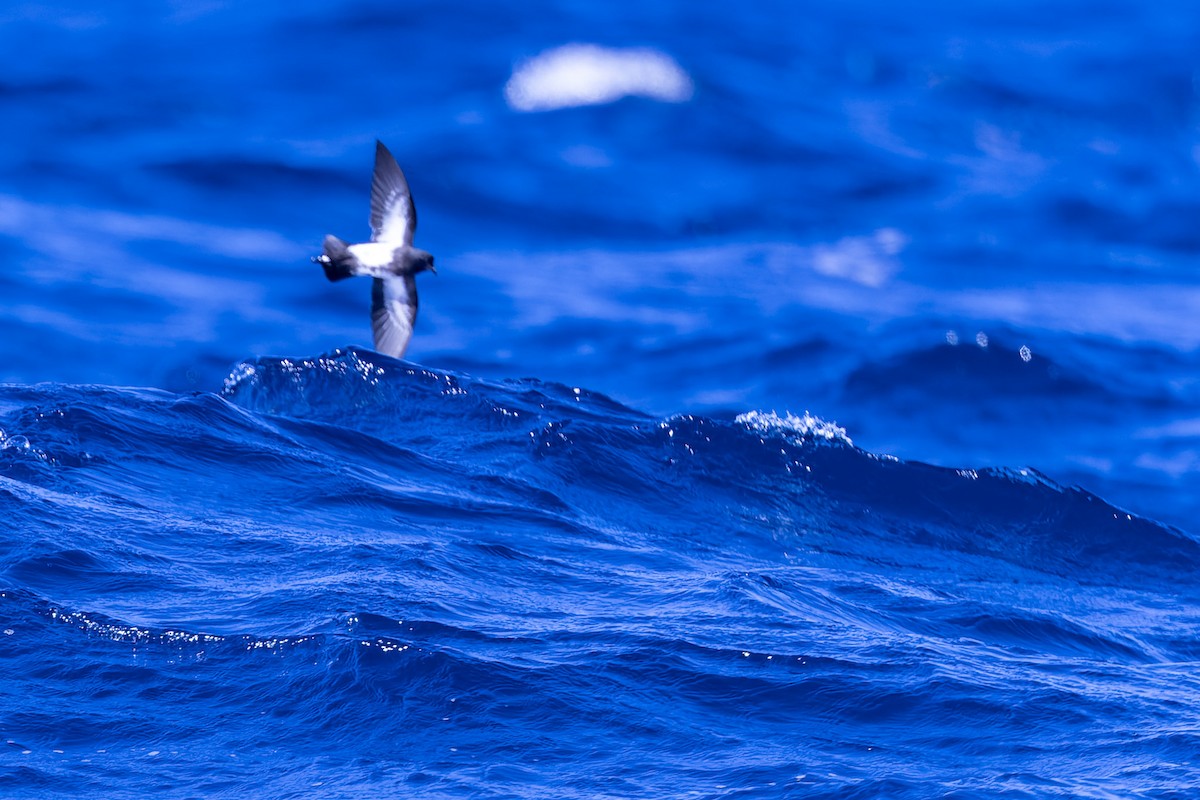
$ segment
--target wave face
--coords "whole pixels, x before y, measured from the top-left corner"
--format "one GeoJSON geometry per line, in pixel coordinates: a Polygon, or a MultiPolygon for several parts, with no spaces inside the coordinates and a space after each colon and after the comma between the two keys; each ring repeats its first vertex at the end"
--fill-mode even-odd
{"type": "Polygon", "coordinates": [[[349,349],[306,360],[259,358],[236,366],[220,394],[60,385],[0,387],[0,542],[5,689],[0,707],[8,748],[0,778],[8,797],[92,792],[122,798],[155,786],[165,796],[216,796],[253,786],[257,796],[674,797],[683,786],[698,796],[1032,796],[1142,790],[1196,780],[1194,733],[1181,722],[1200,712],[1196,674],[1198,542],[1184,532],[1126,513],[1079,489],[1066,489],[1029,470],[953,470],[878,456],[855,447],[838,427],[815,418],[752,412],[730,419],[648,416],[584,389],[531,380],[488,381],[349,349]]]}

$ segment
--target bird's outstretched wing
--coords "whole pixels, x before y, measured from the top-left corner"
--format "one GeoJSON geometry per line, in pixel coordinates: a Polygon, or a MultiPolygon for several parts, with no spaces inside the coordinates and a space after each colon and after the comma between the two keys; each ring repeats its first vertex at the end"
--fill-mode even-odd
{"type": "Polygon", "coordinates": [[[371,241],[411,245],[417,222],[416,212],[405,176],[393,156],[381,142],[377,141],[376,155],[371,194],[370,224],[372,233],[371,241]]]}
{"type": "Polygon", "coordinates": [[[375,348],[379,353],[399,358],[404,355],[413,331],[418,307],[415,281],[411,275],[381,277],[373,279],[371,317],[375,348]]]}

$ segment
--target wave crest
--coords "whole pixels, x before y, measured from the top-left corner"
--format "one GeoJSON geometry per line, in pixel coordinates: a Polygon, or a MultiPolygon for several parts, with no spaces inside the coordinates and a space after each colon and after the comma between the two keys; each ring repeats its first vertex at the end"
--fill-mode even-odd
{"type": "Polygon", "coordinates": [[[738,415],[734,421],[744,425],[750,430],[762,433],[773,434],[778,433],[794,440],[822,440],[853,445],[852,440],[848,437],[845,429],[835,423],[826,421],[807,412],[800,417],[788,412],[782,417],[773,411],[767,412],[753,410],[738,415]]]}

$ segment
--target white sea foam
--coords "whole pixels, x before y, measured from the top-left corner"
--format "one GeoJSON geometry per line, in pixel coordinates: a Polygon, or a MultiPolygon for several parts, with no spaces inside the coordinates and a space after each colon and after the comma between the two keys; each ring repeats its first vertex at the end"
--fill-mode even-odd
{"type": "Polygon", "coordinates": [[[517,66],[505,87],[506,100],[512,109],[525,112],[610,103],[627,96],[641,96],[665,102],[684,102],[692,96],[693,84],[686,72],[667,54],[648,48],[616,49],[590,44],[573,43],[545,51],[517,66]]]}
{"type": "Polygon", "coordinates": [[[787,412],[782,418],[775,411],[767,412],[753,410],[736,416],[735,421],[745,425],[752,430],[764,433],[780,433],[800,439],[823,439],[829,441],[837,441],[852,444],[844,428],[833,423],[825,421],[806,412],[801,417],[787,412]]]}
{"type": "Polygon", "coordinates": [[[899,268],[898,255],[908,243],[908,237],[902,232],[893,228],[882,228],[867,236],[856,236],[846,237],[832,244],[819,244],[811,247],[808,256],[814,270],[828,276],[847,279],[872,288],[881,287],[899,268]]]}

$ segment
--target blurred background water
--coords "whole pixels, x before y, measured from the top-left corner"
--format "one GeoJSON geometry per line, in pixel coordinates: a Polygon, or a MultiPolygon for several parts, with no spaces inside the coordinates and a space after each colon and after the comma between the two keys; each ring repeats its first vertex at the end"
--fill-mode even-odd
{"type": "Polygon", "coordinates": [[[1200,455],[1200,61],[1200,9],[1184,3],[683,3],[298,2],[280,5],[211,2],[13,3],[0,10],[0,235],[7,255],[0,273],[0,478],[8,682],[0,690],[5,794],[166,794],[295,797],[418,792],[456,796],[912,796],[1175,795],[1195,783],[1195,526],[1200,455]],[[438,276],[420,276],[421,311],[406,365],[370,354],[366,281],[329,284],[310,261],[325,233],[364,238],[374,140],[386,142],[407,173],[421,218],[415,243],[437,255],[438,276]],[[475,692],[470,726],[434,736],[455,697],[475,692]],[[822,665],[820,676],[738,671],[777,660],[822,665]]]}

